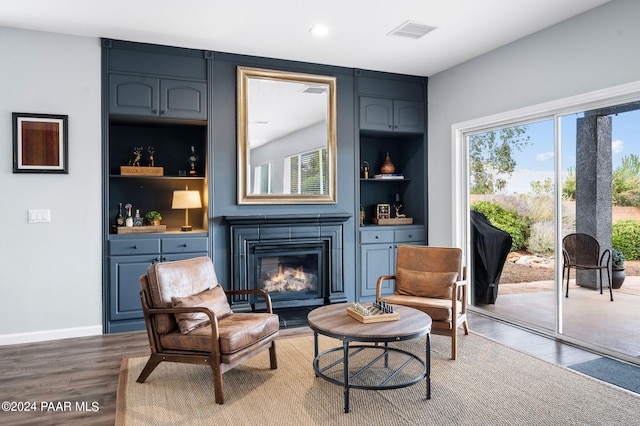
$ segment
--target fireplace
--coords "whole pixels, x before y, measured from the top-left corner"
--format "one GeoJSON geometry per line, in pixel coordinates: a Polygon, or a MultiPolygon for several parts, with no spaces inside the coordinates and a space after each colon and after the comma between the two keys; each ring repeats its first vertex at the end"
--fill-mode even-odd
{"type": "MultiPolygon", "coordinates": [[[[226,216],[225,220],[230,224],[232,281],[230,285],[230,289],[263,289],[269,293],[273,307],[283,318],[282,309],[308,309],[325,304],[346,302],[342,270],[343,260],[342,242],[343,238],[343,223],[352,216],[345,214],[329,215],[226,216]]],[[[232,308],[237,311],[264,308],[263,298],[244,295],[235,295],[232,299],[232,308]]]]}
{"type": "Polygon", "coordinates": [[[325,283],[328,272],[325,267],[326,249],[326,242],[306,244],[284,242],[272,244],[261,244],[253,246],[253,255],[249,257],[250,264],[249,281],[257,289],[263,289],[269,293],[274,307],[324,304],[324,295],[325,283]]]}

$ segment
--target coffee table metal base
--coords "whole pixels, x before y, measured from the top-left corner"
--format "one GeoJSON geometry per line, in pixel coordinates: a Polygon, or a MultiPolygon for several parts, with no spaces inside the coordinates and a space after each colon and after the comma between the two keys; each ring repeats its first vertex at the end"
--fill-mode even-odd
{"type": "Polygon", "coordinates": [[[317,376],[337,385],[343,386],[344,392],[344,413],[350,412],[350,389],[381,390],[403,388],[417,383],[424,379],[426,384],[426,399],[431,399],[430,360],[430,333],[426,333],[425,356],[424,360],[412,353],[398,348],[392,347],[385,341],[383,346],[378,343],[369,345],[360,344],[349,345],[353,341],[345,337],[341,338],[344,345],[319,353],[318,338],[318,332],[314,332],[314,356],[313,367],[317,376]],[[359,365],[356,371],[350,372],[350,359],[359,355],[366,355],[369,361],[364,365],[359,365]],[[321,361],[337,351],[342,351],[342,356],[322,366],[321,361]],[[328,372],[342,364],[343,375],[340,379],[330,376],[328,372]],[[402,360],[398,365],[390,367],[389,356],[399,355],[402,360]],[[376,376],[370,384],[356,383],[356,380],[368,376],[376,376]],[[383,368],[385,374],[379,375],[383,368]]]}

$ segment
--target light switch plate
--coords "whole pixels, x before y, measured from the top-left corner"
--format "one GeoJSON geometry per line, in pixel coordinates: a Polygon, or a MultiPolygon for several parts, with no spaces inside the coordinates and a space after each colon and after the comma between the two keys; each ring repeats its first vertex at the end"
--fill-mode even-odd
{"type": "Polygon", "coordinates": [[[29,209],[28,212],[28,223],[46,223],[51,222],[50,213],[50,209],[29,209]]]}

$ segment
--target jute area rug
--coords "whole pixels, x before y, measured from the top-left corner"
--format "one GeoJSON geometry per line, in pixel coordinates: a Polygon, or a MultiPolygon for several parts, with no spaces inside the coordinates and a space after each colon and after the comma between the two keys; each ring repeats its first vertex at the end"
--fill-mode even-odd
{"type": "MultiPolygon", "coordinates": [[[[426,401],[424,381],[406,388],[380,391],[351,389],[351,413],[344,413],[343,388],[315,376],[311,364],[313,357],[313,336],[307,336],[277,340],[278,370],[269,370],[268,353],[264,352],[224,375],[225,405],[215,405],[210,367],[170,363],[161,363],[143,385],[135,381],[146,361],[146,357],[123,359],[118,390],[116,424],[125,425],[347,425],[640,425],[640,396],[509,348],[474,334],[459,337],[459,359],[450,361],[450,339],[432,335],[432,399],[426,401]]],[[[399,348],[424,355],[424,338],[395,344],[399,348]]],[[[342,345],[340,341],[320,336],[321,350],[342,345]]]]}

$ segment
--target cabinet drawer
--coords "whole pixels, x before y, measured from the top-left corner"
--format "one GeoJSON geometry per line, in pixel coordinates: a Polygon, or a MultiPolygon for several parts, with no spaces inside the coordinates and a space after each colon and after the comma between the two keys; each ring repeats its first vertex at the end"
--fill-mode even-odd
{"type": "Polygon", "coordinates": [[[184,238],[166,238],[162,239],[162,253],[180,253],[203,252],[208,252],[207,247],[207,237],[186,237],[184,238]]]}
{"type": "Polygon", "coordinates": [[[420,241],[424,242],[426,238],[424,229],[411,229],[407,230],[398,230],[394,231],[395,233],[395,242],[420,242],[420,241]]]}
{"type": "Polygon", "coordinates": [[[160,239],[141,239],[139,240],[132,239],[128,240],[113,240],[109,241],[110,256],[123,255],[151,254],[160,253],[160,239]]]}
{"type": "Polygon", "coordinates": [[[377,230],[373,231],[360,231],[361,244],[382,243],[393,243],[394,239],[394,231],[388,230],[390,231],[380,231],[377,230]]]}

